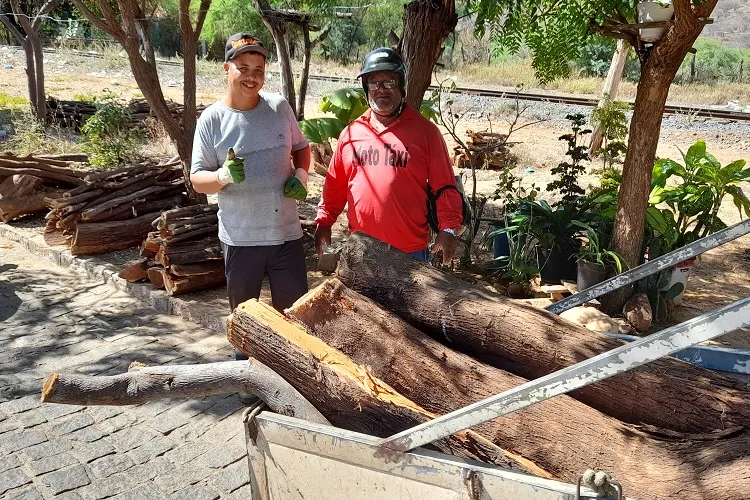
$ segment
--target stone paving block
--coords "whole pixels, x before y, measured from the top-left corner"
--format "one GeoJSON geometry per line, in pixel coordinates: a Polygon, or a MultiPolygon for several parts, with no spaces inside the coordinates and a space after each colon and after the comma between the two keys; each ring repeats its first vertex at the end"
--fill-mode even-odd
{"type": "Polygon", "coordinates": [[[222,495],[222,500],[251,500],[252,496],[252,488],[249,483],[244,485],[238,489],[227,495],[222,495]]]}
{"type": "Polygon", "coordinates": [[[122,414],[125,410],[123,408],[114,406],[90,406],[92,407],[87,407],[85,411],[97,422],[101,422],[108,419],[115,417],[122,414]]]}
{"type": "Polygon", "coordinates": [[[142,484],[128,491],[112,497],[115,500],[164,500],[164,494],[157,489],[154,485],[150,483],[145,484],[142,484]]]}
{"type": "Polygon", "coordinates": [[[170,435],[171,438],[179,442],[180,441],[184,442],[195,441],[199,439],[214,426],[216,425],[216,420],[209,416],[203,415],[196,417],[192,417],[190,423],[173,431],[170,435]]]}
{"type": "MultiPolygon", "coordinates": [[[[0,388],[16,385],[21,381],[17,376],[10,374],[4,373],[6,374],[0,374],[0,388]]],[[[3,411],[0,415],[5,416],[3,411]]]]}
{"type": "Polygon", "coordinates": [[[216,469],[225,467],[244,458],[247,454],[244,439],[236,439],[213,448],[208,452],[200,456],[200,462],[208,467],[216,469]]]}
{"type": "Polygon", "coordinates": [[[243,427],[242,420],[242,415],[245,410],[245,406],[240,405],[238,398],[234,394],[232,400],[237,400],[237,409],[233,414],[228,417],[223,419],[215,424],[212,428],[208,430],[203,438],[213,442],[220,443],[225,441],[231,437],[237,435],[238,431],[242,431],[243,427]]]}
{"type": "Polygon", "coordinates": [[[198,485],[194,485],[176,492],[169,497],[172,500],[216,500],[221,496],[215,489],[208,487],[198,485]]]}
{"type": "Polygon", "coordinates": [[[86,442],[95,442],[107,435],[99,429],[94,426],[90,426],[68,434],[66,436],[73,441],[86,442]]]}
{"type": "Polygon", "coordinates": [[[125,471],[135,465],[131,458],[124,454],[118,453],[103,457],[89,463],[89,466],[93,475],[98,478],[105,478],[113,474],[125,471]]]}
{"type": "Polygon", "coordinates": [[[7,470],[15,468],[20,466],[21,462],[19,461],[18,456],[14,454],[15,455],[10,455],[6,457],[0,458],[0,473],[7,471],[7,470]]]}
{"type": "Polygon", "coordinates": [[[140,446],[133,449],[127,453],[136,464],[140,464],[145,462],[154,457],[162,455],[175,447],[175,443],[167,437],[157,437],[140,446]]]}
{"type": "Polygon", "coordinates": [[[61,453],[59,454],[43,458],[29,462],[28,466],[35,475],[40,475],[57,470],[74,463],[73,457],[67,453],[61,453]]]}
{"type": "Polygon", "coordinates": [[[0,442],[2,439],[2,435],[6,433],[11,433],[9,432],[15,431],[21,428],[21,424],[14,418],[13,417],[0,421],[0,442]]]}
{"type": "Polygon", "coordinates": [[[7,415],[10,415],[27,411],[41,406],[38,395],[31,395],[0,403],[0,410],[7,415]]]}
{"type": "Polygon", "coordinates": [[[41,481],[51,489],[53,494],[57,495],[61,493],[79,488],[90,484],[90,480],[85,468],[81,465],[74,465],[74,466],[63,469],[41,476],[41,481]]]}
{"type": "Polygon", "coordinates": [[[96,479],[89,485],[79,490],[84,497],[93,500],[98,500],[120,494],[131,489],[137,485],[138,481],[126,473],[117,473],[105,479],[96,479]]]}
{"type": "Polygon", "coordinates": [[[127,428],[110,435],[111,440],[118,450],[123,451],[128,451],[144,444],[156,438],[159,434],[149,429],[142,429],[138,427],[130,427],[132,428],[127,428]]]}
{"type": "Polygon", "coordinates": [[[209,483],[224,493],[230,493],[244,485],[249,483],[249,470],[247,460],[242,460],[227,467],[209,479],[209,483]]]}
{"type": "MultiPolygon", "coordinates": [[[[31,487],[20,491],[14,492],[5,497],[6,500],[44,500],[44,498],[35,488],[31,487]]],[[[60,499],[56,496],[56,500],[60,499]]]]}
{"type": "Polygon", "coordinates": [[[60,495],[55,495],[55,500],[82,500],[82,498],[78,493],[71,491],[64,493],[60,495]]]}
{"type": "Polygon", "coordinates": [[[151,480],[158,476],[174,472],[175,470],[175,466],[163,457],[156,457],[147,463],[135,466],[127,470],[127,474],[135,479],[139,483],[151,480]]]}
{"type": "MultiPolygon", "coordinates": [[[[85,409],[85,406],[61,404],[44,404],[40,409],[40,410],[48,421],[52,421],[66,415],[68,415],[79,412],[85,409]]],[[[37,400],[38,396],[36,396],[37,400]]]]}
{"type": "Polygon", "coordinates": [[[109,442],[108,438],[106,438],[89,443],[84,442],[76,445],[71,453],[78,458],[79,461],[86,463],[111,454],[116,453],[115,447],[109,442]]]}
{"type": "Polygon", "coordinates": [[[212,445],[206,442],[190,442],[179,447],[165,454],[164,457],[176,465],[182,465],[192,461],[197,457],[209,451],[212,447],[212,445]]]}
{"type": "Polygon", "coordinates": [[[109,434],[111,434],[117,431],[136,424],[138,420],[135,415],[129,412],[126,412],[113,417],[97,424],[100,429],[109,434]]]}
{"type": "Polygon", "coordinates": [[[24,449],[22,453],[30,460],[38,460],[47,457],[56,455],[60,453],[68,451],[72,449],[72,444],[67,439],[61,438],[56,438],[46,442],[24,449]]]}
{"type": "Polygon", "coordinates": [[[167,412],[175,406],[172,400],[162,400],[160,401],[154,401],[139,405],[135,407],[131,407],[130,412],[135,415],[141,420],[145,420],[154,418],[167,412]]]}
{"type": "Polygon", "coordinates": [[[165,435],[167,435],[174,430],[189,423],[189,418],[178,412],[174,411],[169,411],[147,422],[150,427],[165,435]]]}
{"type": "Polygon", "coordinates": [[[47,422],[46,418],[40,410],[37,409],[33,409],[17,415],[15,418],[20,424],[23,428],[30,428],[47,422]]]}
{"type": "Polygon", "coordinates": [[[192,485],[200,482],[212,474],[212,470],[205,467],[200,467],[185,465],[170,473],[159,475],[153,479],[153,483],[166,493],[171,494],[179,490],[184,488],[188,485],[192,485]]]}
{"type": "Polygon", "coordinates": [[[49,431],[49,434],[56,436],[60,436],[71,433],[89,426],[93,424],[95,421],[93,417],[86,413],[82,412],[76,414],[53,425],[49,431]]]}
{"type": "Polygon", "coordinates": [[[7,471],[0,473],[0,495],[2,495],[8,491],[22,486],[31,482],[31,479],[24,473],[20,467],[7,470],[7,471]]]}
{"type": "Polygon", "coordinates": [[[40,443],[47,441],[47,437],[45,433],[40,430],[32,429],[19,433],[7,433],[0,435],[0,447],[5,453],[9,454],[40,443]]]}

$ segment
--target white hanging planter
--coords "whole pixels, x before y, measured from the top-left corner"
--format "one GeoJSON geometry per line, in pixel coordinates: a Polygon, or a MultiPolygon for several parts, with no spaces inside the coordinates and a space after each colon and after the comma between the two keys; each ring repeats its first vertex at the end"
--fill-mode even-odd
{"type": "MultiPolygon", "coordinates": [[[[638,21],[640,23],[651,22],[670,21],[674,13],[674,8],[671,2],[641,2],[637,5],[638,21]]],[[[667,30],[667,28],[644,28],[639,30],[639,36],[642,41],[651,43],[656,42],[660,39],[667,30]]]]}

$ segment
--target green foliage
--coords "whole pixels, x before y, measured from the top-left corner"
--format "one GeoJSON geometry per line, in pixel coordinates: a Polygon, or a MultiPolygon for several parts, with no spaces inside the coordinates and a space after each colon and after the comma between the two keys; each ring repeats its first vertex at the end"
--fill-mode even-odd
{"type": "MultiPolygon", "coordinates": [[[[609,96],[605,95],[603,103],[592,112],[591,122],[601,130],[603,138],[602,146],[595,153],[601,156],[603,161],[603,172],[613,173],[618,171],[615,165],[622,162],[627,151],[627,146],[624,141],[628,131],[628,123],[625,113],[630,107],[627,103],[611,100],[609,96]]],[[[606,182],[602,182],[602,187],[609,187],[606,182]]]]}
{"type": "Polygon", "coordinates": [[[136,157],[140,146],[144,141],[144,136],[142,132],[132,127],[130,123],[130,107],[113,97],[106,97],[96,101],[97,112],[85,122],[81,129],[86,138],[82,148],[89,154],[90,164],[94,166],[107,167],[122,164],[136,157]]]}
{"type": "Polygon", "coordinates": [[[589,262],[597,263],[603,266],[613,266],[616,270],[618,274],[627,268],[627,263],[623,257],[615,251],[606,249],[600,242],[600,238],[596,231],[592,225],[582,223],[574,220],[574,224],[578,226],[585,231],[585,240],[578,252],[578,260],[585,260],[589,262]]]}
{"type": "Polygon", "coordinates": [[[500,200],[502,204],[502,212],[506,216],[513,212],[517,211],[520,206],[525,203],[535,201],[540,189],[534,183],[528,188],[522,187],[522,179],[515,175],[512,165],[501,170],[496,188],[491,198],[496,201],[500,200]]]}
{"type": "Polygon", "coordinates": [[[0,109],[19,109],[28,108],[29,104],[28,99],[22,97],[12,96],[5,93],[0,92],[0,109]]]}
{"type": "Polygon", "coordinates": [[[501,256],[494,260],[504,269],[500,276],[511,280],[515,283],[521,283],[528,282],[531,278],[539,273],[539,269],[532,261],[531,256],[533,253],[533,242],[518,231],[518,226],[512,226],[507,228],[501,227],[495,229],[489,232],[488,237],[494,239],[495,235],[503,233],[506,234],[508,240],[509,256],[501,256]]]}
{"type": "Polygon", "coordinates": [[[213,0],[201,33],[200,39],[207,42],[208,50],[208,57],[214,60],[223,61],[226,39],[233,34],[239,32],[247,32],[255,34],[272,53],[275,49],[272,37],[269,33],[255,8],[248,8],[247,2],[238,0],[213,0]]]}
{"type": "Polygon", "coordinates": [[[723,42],[717,39],[706,37],[699,37],[693,45],[696,50],[695,59],[695,77],[691,77],[691,65],[693,54],[688,54],[684,60],[675,78],[675,83],[695,83],[714,84],[739,80],[741,62],[745,75],[749,70],[750,58],[746,57],[740,49],[727,47],[723,42]]]}
{"type": "MultiPolygon", "coordinates": [[[[594,35],[581,47],[578,54],[575,59],[571,61],[571,67],[584,76],[605,77],[608,71],[617,45],[613,39],[606,37],[594,35]]],[[[640,64],[633,50],[629,50],[623,72],[623,79],[630,81],[637,82],[640,77],[640,64]]]]}
{"type": "MultiPolygon", "coordinates": [[[[361,20],[354,18],[336,21],[332,26],[329,35],[322,45],[323,54],[326,59],[332,59],[335,61],[347,64],[353,61],[359,61],[360,57],[358,47],[368,41],[365,33],[363,29],[361,20]]],[[[383,41],[378,45],[383,45],[383,41]]]]}
{"type": "Polygon", "coordinates": [[[563,135],[559,139],[567,142],[568,146],[566,155],[572,158],[570,162],[561,162],[555,167],[551,169],[551,173],[559,178],[546,186],[546,191],[558,191],[562,196],[561,200],[556,204],[560,205],[576,203],[586,191],[578,185],[578,178],[585,170],[585,166],[580,163],[589,159],[587,148],[582,142],[584,136],[591,133],[591,129],[584,129],[585,119],[584,115],[578,113],[565,116],[571,123],[572,133],[563,135]]]}
{"type": "Polygon", "coordinates": [[[180,28],[177,15],[153,19],[150,25],[150,37],[156,53],[164,57],[174,57],[181,53],[181,37],[180,28]]]}

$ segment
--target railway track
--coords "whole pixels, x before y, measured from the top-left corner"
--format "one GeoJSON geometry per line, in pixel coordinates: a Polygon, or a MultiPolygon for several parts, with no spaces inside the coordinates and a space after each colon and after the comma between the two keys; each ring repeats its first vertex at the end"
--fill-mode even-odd
{"type": "MultiPolygon", "coordinates": [[[[546,93],[522,92],[517,93],[513,90],[500,90],[466,87],[457,87],[452,92],[457,94],[493,98],[515,98],[517,94],[519,100],[574,105],[586,107],[595,107],[598,102],[598,98],[563,95],[546,93]]],[[[746,112],[688,105],[667,105],[663,114],[677,114],[695,117],[703,117],[734,121],[750,121],[750,112],[746,112]]],[[[321,75],[309,75],[311,80],[336,82],[344,84],[359,85],[355,79],[344,77],[321,75]]],[[[94,52],[72,51],[76,55],[84,57],[102,58],[102,55],[94,52]]],[[[182,65],[179,61],[172,61],[157,59],[158,64],[178,67],[182,65]]],[[[56,49],[44,49],[44,52],[56,53],[56,49]]],[[[436,86],[430,86],[430,90],[435,90],[436,86]]],[[[630,100],[624,101],[633,104],[630,100]]]]}

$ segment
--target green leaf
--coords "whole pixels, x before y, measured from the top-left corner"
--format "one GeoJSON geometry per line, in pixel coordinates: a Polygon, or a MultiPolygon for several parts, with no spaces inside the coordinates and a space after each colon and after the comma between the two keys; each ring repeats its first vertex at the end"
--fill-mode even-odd
{"type": "Polygon", "coordinates": [[[689,148],[687,153],[685,156],[685,167],[687,171],[693,172],[698,168],[700,161],[706,157],[706,145],[704,140],[700,139],[689,148]]]}
{"type": "Polygon", "coordinates": [[[726,187],[726,192],[732,196],[733,201],[735,205],[739,211],[740,217],[742,217],[742,212],[744,208],[746,218],[747,217],[750,217],[750,200],[744,192],[741,187],[735,185],[731,185],[726,187]]]}
{"type": "Polygon", "coordinates": [[[299,124],[304,136],[311,142],[320,144],[325,142],[332,138],[337,139],[348,123],[336,118],[314,118],[307,120],[302,120],[299,124]]]}
{"type": "Polygon", "coordinates": [[[655,231],[661,234],[665,234],[668,230],[667,223],[661,211],[655,207],[649,207],[646,212],[646,221],[649,227],[655,231]]]}

